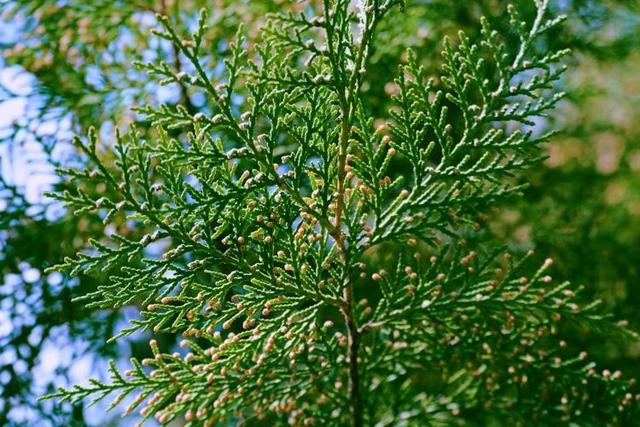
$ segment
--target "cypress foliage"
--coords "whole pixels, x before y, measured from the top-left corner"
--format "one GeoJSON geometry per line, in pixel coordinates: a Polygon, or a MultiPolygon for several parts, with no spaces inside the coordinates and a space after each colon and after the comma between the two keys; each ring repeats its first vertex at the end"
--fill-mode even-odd
{"type": "Polygon", "coordinates": [[[596,369],[586,353],[573,354],[557,335],[562,324],[635,336],[622,325],[609,322],[594,303],[580,300],[578,288],[551,278],[552,259],[537,267],[526,258],[515,259],[497,242],[472,248],[464,238],[482,228],[482,213],[519,194],[523,186],[513,176],[541,159],[540,147],[551,135],[538,133],[536,125],[564,97],[557,84],[565,69],[561,62],[567,51],[545,51],[537,37],[563,21],[547,14],[547,0],[535,0],[535,20],[525,23],[515,7],[508,10],[513,37],[504,37],[483,20],[480,43],[472,43],[464,34],[443,43],[441,75],[429,78],[412,51],[395,73],[396,94],[387,117],[375,117],[360,90],[367,81],[367,59],[376,46],[376,28],[382,20],[402,21],[402,0],[327,0],[308,4],[313,13],[271,15],[254,45],[240,27],[220,79],[204,65],[207,54],[205,9],[194,33],[184,38],[165,17],[155,36],[170,41],[188,62],[182,72],[163,62],[137,64],[165,85],[175,83],[201,93],[216,106],[210,111],[195,112],[181,105],[139,108],[154,132],[119,135],[112,153],[103,151],[95,131],[75,142],[87,157],[89,168],[60,170],[77,184],[75,190],[51,194],[80,216],[97,210],[106,222],[125,219],[132,230],[146,230],[141,240],[114,233],[91,241],[91,247],[52,269],[73,275],[103,272],[110,279],[81,300],[91,308],[117,309],[133,303],[146,308],[115,339],[140,331],[183,334],[182,351],[170,354],[151,339],[153,358],[131,361],[132,369],[122,373],[111,365],[111,382],[94,381],[46,396],[71,402],[117,394],[113,406],[135,395],[126,409],[165,424],[182,417],[191,425],[222,425],[226,423],[312,425],[560,425],[624,424],[638,413],[632,380],[623,379],[621,372],[596,369]],[[98,180],[107,186],[102,195],[84,189],[98,180]]]}

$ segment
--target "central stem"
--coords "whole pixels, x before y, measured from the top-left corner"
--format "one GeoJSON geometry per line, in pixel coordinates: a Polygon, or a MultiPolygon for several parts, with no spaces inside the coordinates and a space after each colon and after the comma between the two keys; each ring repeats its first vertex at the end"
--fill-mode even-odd
{"type": "MultiPolygon", "coordinates": [[[[343,313],[347,329],[348,342],[347,357],[349,365],[349,391],[352,415],[352,427],[363,427],[363,413],[358,361],[358,351],[361,338],[353,308],[353,288],[347,272],[347,279],[343,291],[343,300],[345,304],[343,313]]],[[[345,242],[345,237],[342,227],[342,215],[344,208],[346,163],[348,145],[351,123],[351,113],[348,101],[343,107],[343,117],[340,134],[337,182],[337,190],[338,196],[336,210],[336,243],[345,266],[345,271],[348,271],[347,252],[345,242]]]]}
{"type": "Polygon", "coordinates": [[[348,309],[344,311],[345,321],[347,325],[348,335],[348,344],[347,355],[349,366],[349,394],[352,412],[352,427],[363,427],[363,411],[362,396],[360,388],[360,379],[359,370],[358,353],[361,337],[353,312],[352,295],[351,287],[346,287],[344,291],[344,298],[348,305],[348,309]]]}
{"type": "MultiPolygon", "coordinates": [[[[352,124],[356,110],[356,98],[362,76],[362,69],[377,17],[376,8],[373,13],[367,13],[363,25],[363,32],[360,44],[355,46],[356,54],[350,72],[345,72],[345,68],[337,61],[332,61],[332,65],[335,76],[341,76],[336,81],[336,91],[338,95],[341,114],[338,154],[337,185],[334,238],[341,258],[344,264],[346,280],[344,280],[342,313],[346,324],[348,344],[347,352],[349,384],[348,389],[351,408],[351,427],[360,427],[364,426],[363,402],[360,377],[358,356],[362,333],[358,326],[353,304],[353,284],[349,276],[348,244],[345,242],[348,238],[343,226],[343,217],[345,213],[345,199],[346,173],[349,143],[352,124]]],[[[334,28],[330,25],[326,25],[327,43],[330,55],[335,55],[335,47],[333,42],[334,28]]],[[[326,22],[331,22],[329,14],[329,2],[324,0],[326,22]]]]}
{"type": "Polygon", "coordinates": [[[336,222],[335,220],[336,235],[335,238],[343,261],[346,261],[346,249],[344,239],[344,234],[342,228],[342,215],[344,208],[345,179],[346,171],[346,166],[347,150],[350,128],[349,106],[347,105],[343,110],[343,118],[341,126],[339,145],[337,180],[336,222]]]}
{"type": "Polygon", "coordinates": [[[360,341],[360,335],[353,307],[353,286],[348,274],[349,266],[345,241],[346,237],[342,225],[342,219],[345,202],[345,182],[348,146],[351,129],[351,99],[354,88],[350,84],[345,100],[342,104],[342,120],[339,141],[339,147],[337,181],[336,226],[336,243],[345,268],[346,280],[344,284],[343,295],[344,308],[343,313],[347,329],[348,345],[347,351],[349,382],[349,394],[352,416],[352,427],[363,427],[363,413],[358,361],[358,352],[360,341]]]}

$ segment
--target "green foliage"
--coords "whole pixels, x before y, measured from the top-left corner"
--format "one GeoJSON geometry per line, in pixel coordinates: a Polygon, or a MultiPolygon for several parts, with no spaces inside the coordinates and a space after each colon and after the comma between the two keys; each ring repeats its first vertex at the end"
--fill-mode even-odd
{"type": "Polygon", "coordinates": [[[165,17],[156,36],[171,42],[187,63],[184,71],[162,61],[138,65],[159,81],[204,94],[213,107],[197,113],[187,105],[141,107],[147,121],[103,150],[94,130],[85,141],[75,140],[90,164],[86,170],[62,169],[75,185],[54,195],[78,216],[96,212],[106,223],[127,224],[127,230],[89,241],[91,247],[54,268],[72,276],[99,272],[109,278],[84,298],[90,308],[118,309],[133,304],[147,308],[119,336],[141,331],[182,334],[188,353],[168,353],[151,341],[153,358],[132,361],[133,368],[122,375],[111,365],[112,383],[93,382],[49,395],[72,401],[119,392],[115,405],[134,392],[140,393],[126,411],[142,407],[141,414],[165,423],[182,416],[192,425],[211,425],[224,420],[302,425],[486,425],[492,423],[554,425],[571,422],[581,425],[624,424],[639,412],[630,391],[633,381],[622,380],[620,372],[597,371],[585,353],[575,353],[555,334],[562,323],[597,331],[611,326],[624,335],[633,334],[604,320],[595,305],[576,300],[577,290],[548,276],[549,259],[537,270],[524,260],[515,262],[496,242],[471,248],[465,239],[483,225],[479,213],[498,206],[523,190],[512,177],[541,159],[539,147],[551,135],[538,133],[536,125],[564,96],[557,86],[564,68],[559,62],[567,51],[546,51],[538,39],[562,20],[546,17],[547,1],[535,1],[537,13],[531,22],[523,21],[515,7],[509,9],[511,35],[503,37],[485,20],[477,43],[463,34],[444,44],[440,77],[430,79],[413,52],[400,67],[389,117],[378,117],[362,92],[379,24],[402,19],[402,1],[333,1],[308,5],[312,13],[271,15],[256,45],[239,31],[224,63],[224,75],[213,75],[208,65],[207,18],[204,11],[194,34],[185,38],[165,17]],[[96,191],[95,182],[105,183],[105,191],[96,191]]]}
{"type": "MultiPolygon", "coordinates": [[[[177,18],[194,15],[207,1],[156,2],[98,2],[70,1],[58,4],[28,0],[2,0],[0,4],[3,40],[0,44],[0,108],[3,112],[0,123],[0,269],[2,276],[0,291],[0,373],[0,425],[83,425],[93,421],[82,405],[57,405],[54,401],[38,402],[36,398],[58,385],[71,383],[79,371],[77,362],[83,357],[96,358],[95,373],[106,357],[126,358],[130,354],[145,358],[150,352],[143,336],[116,343],[106,343],[122,321],[123,312],[90,310],[70,300],[93,290],[104,278],[99,274],[76,278],[60,277],[59,273],[45,274],[43,270],[80,250],[88,238],[98,238],[105,232],[101,219],[96,214],[75,216],[41,195],[55,179],[53,166],[83,163],[70,144],[72,133],[85,134],[90,126],[101,123],[101,129],[124,126],[131,121],[130,104],[157,103],[159,99],[203,109],[200,101],[181,94],[179,85],[160,91],[154,77],[131,68],[131,61],[145,57],[158,57],[180,66],[171,45],[148,37],[149,27],[155,25],[156,10],[177,18]],[[51,354],[52,345],[65,355],[61,359],[51,354]]],[[[252,1],[251,5],[234,1],[220,1],[210,20],[207,43],[217,48],[212,58],[224,57],[227,51],[224,41],[236,31],[238,22],[251,22],[275,7],[272,1],[252,1]]],[[[92,196],[104,191],[104,183],[95,181],[85,189],[92,196]]],[[[64,191],[70,183],[61,180],[51,185],[57,191],[64,191]]],[[[126,225],[113,221],[110,226],[123,233],[126,225]]],[[[104,414],[99,423],[106,423],[117,414],[104,414]]],[[[112,158],[103,157],[103,161],[110,169],[112,158]]],[[[136,229],[131,234],[144,234],[144,230],[136,229]]]]}

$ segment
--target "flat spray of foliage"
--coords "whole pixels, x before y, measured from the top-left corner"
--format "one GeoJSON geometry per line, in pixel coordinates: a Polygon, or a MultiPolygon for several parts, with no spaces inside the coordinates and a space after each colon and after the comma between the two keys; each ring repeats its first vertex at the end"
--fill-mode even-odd
{"type": "Polygon", "coordinates": [[[416,425],[558,424],[599,425],[622,423],[638,414],[632,380],[623,380],[621,372],[597,371],[585,353],[570,354],[556,335],[559,321],[632,335],[619,325],[607,323],[591,304],[582,304],[568,283],[556,283],[548,273],[552,259],[537,268],[504,252],[468,248],[462,236],[478,229],[477,214],[520,192],[512,176],[541,158],[539,147],[549,136],[535,132],[536,124],[564,96],[555,89],[565,67],[557,63],[567,52],[546,52],[536,38],[563,19],[546,17],[547,0],[535,0],[536,20],[523,23],[514,7],[509,9],[513,34],[505,40],[485,20],[479,45],[472,44],[464,35],[444,42],[441,76],[429,78],[410,51],[396,74],[397,93],[388,118],[373,118],[359,91],[367,79],[367,57],[375,47],[377,23],[386,18],[402,24],[401,0],[326,0],[308,5],[307,13],[270,16],[257,44],[246,42],[241,28],[226,62],[225,81],[211,81],[204,63],[205,10],[195,33],[186,38],[176,33],[168,19],[155,35],[173,42],[190,66],[178,73],[165,63],[138,64],[163,82],[188,85],[215,101],[215,110],[193,114],[183,107],[145,107],[138,110],[156,127],[155,135],[142,141],[134,131],[118,137],[114,152],[102,152],[94,132],[78,144],[93,165],[88,169],[62,171],[77,183],[77,191],[54,194],[78,215],[98,209],[107,222],[125,216],[130,226],[155,230],[138,241],[113,233],[55,269],[73,275],[104,271],[111,279],[83,299],[93,308],[116,309],[133,303],[146,308],[120,336],[140,331],[183,333],[182,352],[164,354],[153,339],[150,344],[155,357],[132,362],[132,369],[121,374],[112,364],[110,383],[95,381],[47,396],[72,401],[117,393],[114,407],[131,394],[138,394],[127,409],[164,424],[181,417],[190,425],[416,425]],[[84,182],[105,182],[105,194],[97,198],[83,191],[84,182]],[[116,171],[105,166],[104,156],[116,156],[116,171]]]}

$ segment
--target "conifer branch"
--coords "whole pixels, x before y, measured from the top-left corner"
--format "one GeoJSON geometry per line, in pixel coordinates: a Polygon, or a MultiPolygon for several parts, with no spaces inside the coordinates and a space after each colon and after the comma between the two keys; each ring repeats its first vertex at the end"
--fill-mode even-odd
{"type": "Polygon", "coordinates": [[[556,284],[548,273],[552,260],[533,270],[526,259],[517,262],[502,249],[492,253],[466,248],[460,232],[476,226],[477,213],[499,204],[521,190],[510,178],[540,160],[539,146],[551,136],[534,133],[532,127],[564,97],[557,86],[566,52],[538,51],[535,39],[562,20],[546,18],[547,1],[536,1],[537,15],[531,24],[522,21],[514,7],[508,11],[518,42],[512,47],[484,20],[477,44],[461,33],[455,42],[445,39],[440,79],[429,78],[414,52],[400,68],[395,105],[384,124],[374,127],[375,120],[360,93],[379,22],[405,5],[395,0],[324,0],[321,5],[309,4],[309,13],[271,15],[256,44],[249,50],[240,28],[224,64],[224,76],[213,80],[202,60],[207,18],[204,10],[190,39],[181,38],[165,16],[156,35],[171,42],[187,62],[193,76],[162,63],[138,64],[166,84],[177,83],[207,96],[211,107],[195,114],[185,107],[147,106],[139,108],[154,129],[143,141],[135,131],[118,138],[114,153],[102,153],[94,131],[80,146],[94,169],[60,171],[78,182],[75,190],[53,195],[79,214],[97,210],[107,224],[116,216],[151,232],[138,236],[113,234],[90,242],[90,249],[54,268],[74,276],[101,270],[109,280],[83,299],[91,307],[116,308],[134,304],[142,307],[141,316],[117,337],[140,331],[182,333],[185,353],[166,354],[152,341],[153,358],[136,362],[124,378],[112,368],[112,382],[62,390],[47,397],[75,400],[121,392],[116,404],[135,389],[142,392],[128,412],[147,402],[140,414],[166,424],[182,416],[189,425],[212,425],[218,422],[266,419],[273,424],[310,425],[422,425],[433,422],[456,425],[458,415],[486,410],[510,420],[526,412],[540,413],[544,421],[561,419],[566,412],[587,420],[593,404],[585,397],[569,398],[566,391],[579,384],[631,411],[630,383],[614,373],[597,374],[585,354],[567,355],[555,336],[561,322],[597,330],[599,325],[611,326],[594,304],[582,304],[568,283],[556,284]],[[97,179],[108,185],[108,194],[97,197],[84,189],[87,181],[97,179]],[[421,376],[432,378],[443,387],[430,393],[421,376]],[[117,168],[106,168],[103,155],[115,155],[117,168]],[[388,250],[384,268],[370,266],[388,250]],[[397,158],[411,166],[406,174],[396,167],[397,158]],[[515,403],[523,410],[517,416],[508,415],[515,403]],[[557,409],[541,411],[541,401],[557,409]],[[384,400],[391,393],[398,402],[384,400]]]}

